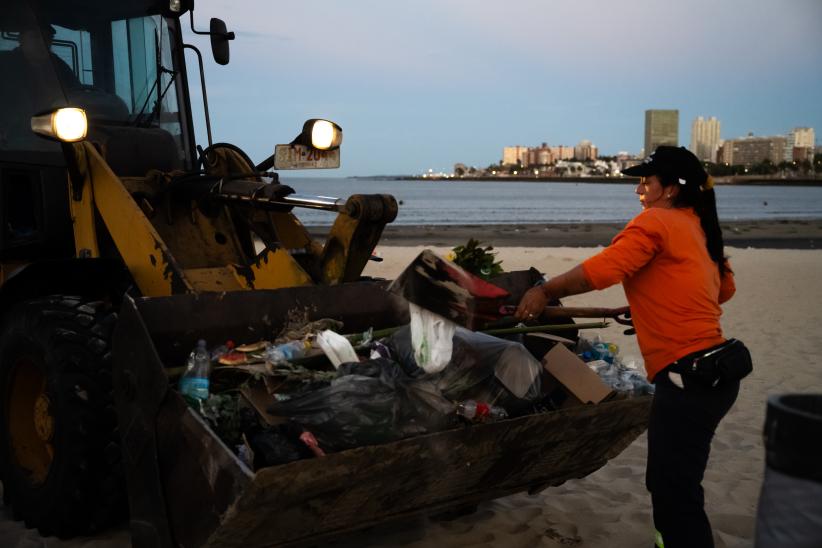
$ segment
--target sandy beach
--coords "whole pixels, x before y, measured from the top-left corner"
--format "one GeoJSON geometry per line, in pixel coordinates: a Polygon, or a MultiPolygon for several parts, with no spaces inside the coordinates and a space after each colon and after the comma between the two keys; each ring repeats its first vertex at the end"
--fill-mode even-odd
{"type": "MultiPolygon", "coordinates": [[[[734,224],[738,232],[726,228],[727,248],[736,275],[737,295],[724,306],[723,325],[726,335],[743,339],[753,354],[756,369],[743,383],[739,399],[718,430],[704,482],[708,510],[718,548],[740,548],[753,546],[756,507],[764,471],[762,428],[768,395],[792,392],[822,391],[822,368],[814,358],[822,316],[822,250],[814,249],[822,233],[822,221],[734,224]],[[755,245],[758,240],[772,245],[755,245]]],[[[651,546],[653,533],[649,497],[644,486],[646,440],[643,434],[625,451],[594,474],[533,495],[518,494],[482,504],[476,513],[447,522],[421,517],[408,522],[375,528],[335,542],[334,546],[405,547],[616,547],[651,546]]],[[[370,263],[364,274],[393,279],[423,248],[443,254],[472,236],[494,246],[507,271],[535,267],[549,276],[561,273],[598,250],[595,246],[607,243],[619,227],[603,225],[540,227],[395,227],[387,231],[376,252],[384,261],[370,263]]],[[[9,510],[0,508],[0,545],[18,548],[41,546],[59,548],[129,546],[127,530],[114,531],[95,538],[66,541],[42,538],[10,519],[9,510]]],[[[626,303],[620,286],[563,300],[567,306],[619,306],[626,303]]],[[[598,331],[603,339],[618,344],[624,361],[641,359],[634,337],[625,336],[618,325],[598,331]]]]}

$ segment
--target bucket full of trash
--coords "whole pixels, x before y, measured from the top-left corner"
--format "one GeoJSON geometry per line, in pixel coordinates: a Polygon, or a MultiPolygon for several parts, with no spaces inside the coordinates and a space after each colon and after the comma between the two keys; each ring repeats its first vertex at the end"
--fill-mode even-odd
{"type": "MultiPolygon", "coordinates": [[[[259,291],[127,299],[121,310],[113,341],[115,400],[122,439],[134,546],[222,546],[315,544],[401,516],[444,510],[523,491],[535,491],[592,473],[627,447],[647,426],[651,398],[613,390],[570,349],[580,325],[508,326],[482,332],[456,325],[448,342],[450,351],[441,368],[426,367],[425,337],[421,348],[415,347],[409,301],[388,289],[388,282],[374,281],[259,291]],[[557,329],[554,354],[534,355],[512,332],[557,329]]],[[[506,291],[493,294],[491,313],[501,305],[513,305],[540,277],[534,271],[521,271],[490,280],[506,291]]],[[[487,310],[469,307],[462,311],[477,319],[487,310]]]]}

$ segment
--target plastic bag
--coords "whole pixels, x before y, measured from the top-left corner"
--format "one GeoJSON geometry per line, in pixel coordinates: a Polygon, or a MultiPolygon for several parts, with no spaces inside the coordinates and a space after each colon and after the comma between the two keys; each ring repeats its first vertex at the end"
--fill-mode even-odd
{"type": "Polygon", "coordinates": [[[427,373],[436,373],[443,370],[450,361],[452,354],[452,339],[456,328],[456,324],[442,316],[436,314],[409,302],[411,340],[414,351],[415,362],[427,373]]]}
{"type": "Polygon", "coordinates": [[[348,362],[341,365],[337,372],[338,377],[327,387],[298,395],[287,401],[275,403],[268,408],[270,413],[288,418],[294,423],[311,432],[325,451],[337,451],[360,446],[384,443],[406,437],[441,430],[457,424],[452,403],[443,397],[435,385],[409,377],[397,363],[383,357],[362,362],[348,362]]]}
{"type": "MultiPolygon", "coordinates": [[[[473,399],[507,407],[516,407],[524,402],[534,402],[541,398],[541,378],[542,366],[520,343],[506,340],[458,327],[452,341],[453,348],[451,360],[443,370],[438,373],[419,377],[435,384],[447,400],[454,401],[473,399]]],[[[402,328],[393,334],[387,343],[404,369],[412,374],[416,367],[410,341],[410,328],[402,328]]]]}
{"type": "Polygon", "coordinates": [[[635,368],[633,361],[627,365],[616,352],[610,354],[610,360],[606,356],[596,359],[589,358],[599,355],[593,350],[600,346],[607,346],[610,352],[612,347],[616,349],[615,345],[604,343],[598,337],[592,342],[580,337],[576,350],[582,359],[588,358],[587,365],[597,374],[604,383],[615,390],[633,395],[654,394],[654,385],[649,383],[644,373],[635,368]]]}
{"type": "Polygon", "coordinates": [[[326,330],[317,335],[317,342],[334,367],[337,368],[343,363],[350,362],[357,362],[359,358],[350,342],[344,337],[331,330],[326,330]]]}
{"type": "MultiPolygon", "coordinates": [[[[286,417],[313,433],[323,450],[336,451],[359,446],[383,443],[398,438],[395,428],[395,392],[393,380],[389,375],[369,376],[344,370],[342,375],[332,381],[328,387],[299,395],[285,402],[277,402],[269,407],[269,413],[286,417]]],[[[343,367],[360,365],[356,363],[346,363],[343,367]]]]}

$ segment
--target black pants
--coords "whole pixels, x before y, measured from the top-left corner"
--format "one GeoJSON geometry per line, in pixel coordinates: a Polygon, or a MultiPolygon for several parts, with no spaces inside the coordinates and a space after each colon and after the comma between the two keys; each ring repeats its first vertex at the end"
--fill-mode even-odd
{"type": "Polygon", "coordinates": [[[648,432],[648,453],[646,475],[646,485],[651,494],[655,527],[662,536],[665,548],[714,548],[710,524],[704,509],[704,494],[701,483],[709,456],[711,441],[717,426],[736,400],[740,382],[721,383],[713,388],[691,385],[680,388],[669,379],[667,370],[662,370],[654,379],[656,389],[653,401],[648,432]]]}

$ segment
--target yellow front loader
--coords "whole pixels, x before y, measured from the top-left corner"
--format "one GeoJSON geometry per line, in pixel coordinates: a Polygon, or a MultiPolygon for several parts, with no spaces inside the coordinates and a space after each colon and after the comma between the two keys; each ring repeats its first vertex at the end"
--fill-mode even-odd
{"type": "MultiPolygon", "coordinates": [[[[195,147],[184,50],[197,48],[183,43],[181,27],[192,6],[180,1],[8,0],[0,8],[0,169],[2,237],[0,244],[0,388],[2,420],[0,462],[5,500],[27,524],[47,534],[70,535],[100,528],[125,512],[122,460],[111,382],[111,336],[124,295],[139,298],[265,290],[302,286],[335,285],[358,280],[385,226],[397,216],[397,202],[388,195],[356,195],[344,200],[300,195],[279,182],[275,169],[338,167],[342,129],[327,120],[308,120],[297,137],[256,166],[238,146],[210,142],[206,148],[195,147]],[[336,211],[337,218],[324,243],[313,240],[293,212],[305,207],[336,211]]],[[[215,61],[227,63],[230,34],[216,18],[209,29],[215,61]]]]}
{"type": "MultiPolygon", "coordinates": [[[[385,283],[360,276],[385,226],[397,216],[397,202],[388,195],[355,195],[345,199],[301,195],[278,181],[278,170],[338,167],[342,130],[330,120],[308,119],[296,136],[257,164],[235,145],[212,142],[200,52],[181,38],[186,17],[194,33],[209,35],[216,63],[227,64],[230,33],[223,22],[213,18],[208,31],[195,30],[192,0],[4,0],[0,5],[0,274],[0,474],[5,504],[30,527],[61,537],[92,533],[128,519],[134,547],[259,546],[314,543],[344,532],[421,512],[442,510],[585,476],[622,450],[646,427],[648,398],[617,401],[422,436],[252,471],[177,394],[167,370],[181,365],[197,339],[252,341],[269,337],[284,325],[289,310],[307,310],[310,317],[341,319],[349,332],[407,324],[408,304],[385,290],[385,283]],[[206,147],[196,146],[185,58],[188,49],[198,57],[208,140],[206,147]],[[294,213],[304,207],[336,211],[336,220],[323,242],[313,240],[294,213]]],[[[503,279],[513,301],[536,281],[532,272],[520,272],[503,279]]]]}

